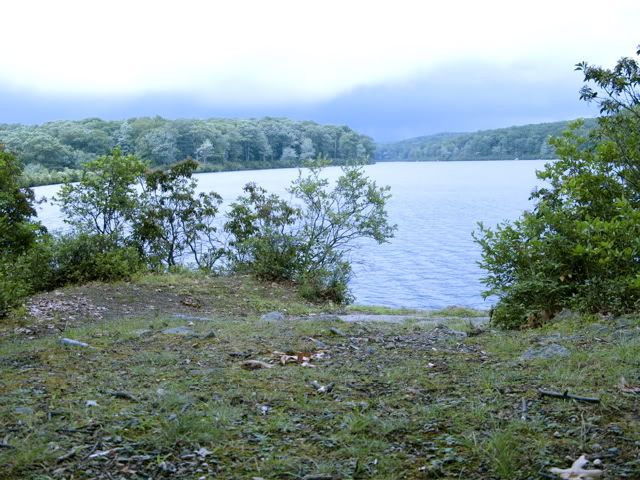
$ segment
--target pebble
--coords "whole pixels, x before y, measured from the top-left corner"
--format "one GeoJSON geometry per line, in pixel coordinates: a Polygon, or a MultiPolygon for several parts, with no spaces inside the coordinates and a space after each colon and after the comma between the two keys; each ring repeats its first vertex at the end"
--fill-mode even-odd
{"type": "Polygon", "coordinates": [[[272,311],[264,314],[260,317],[261,320],[266,321],[281,321],[285,319],[285,315],[280,312],[276,311],[272,311]]]}
{"type": "Polygon", "coordinates": [[[178,326],[180,327],[168,328],[162,331],[163,334],[170,334],[187,336],[191,336],[195,334],[193,330],[191,328],[184,326],[178,326]]]}
{"type": "Polygon", "coordinates": [[[522,360],[547,359],[551,359],[570,356],[571,352],[567,348],[562,346],[558,344],[553,343],[544,346],[535,348],[531,348],[525,351],[520,358],[522,360]]]}

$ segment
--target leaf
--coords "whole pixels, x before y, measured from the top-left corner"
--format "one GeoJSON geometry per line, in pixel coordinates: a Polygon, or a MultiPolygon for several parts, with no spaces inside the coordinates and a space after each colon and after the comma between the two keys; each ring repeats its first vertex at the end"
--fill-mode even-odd
{"type": "Polygon", "coordinates": [[[630,386],[625,378],[626,377],[621,377],[619,382],[618,385],[619,390],[625,393],[638,394],[640,394],[640,386],[630,386]]]}
{"type": "Polygon", "coordinates": [[[567,469],[551,468],[550,471],[563,479],[574,480],[587,480],[600,477],[605,473],[601,470],[586,470],[583,468],[588,462],[585,455],[581,455],[577,460],[575,460],[571,467],[567,469]]]}

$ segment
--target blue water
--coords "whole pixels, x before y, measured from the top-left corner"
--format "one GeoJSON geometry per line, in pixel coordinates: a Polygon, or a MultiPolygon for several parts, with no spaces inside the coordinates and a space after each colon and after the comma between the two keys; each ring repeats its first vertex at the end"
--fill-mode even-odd
{"type": "MultiPolygon", "coordinates": [[[[492,300],[482,300],[481,271],[476,262],[480,259],[479,249],[470,236],[479,221],[491,226],[501,221],[516,219],[530,204],[529,195],[537,183],[535,171],[543,167],[545,161],[489,161],[485,162],[424,162],[382,163],[365,167],[367,174],[379,184],[391,186],[392,198],[388,205],[390,218],[399,228],[390,243],[379,245],[374,242],[363,242],[352,254],[354,276],[350,286],[358,304],[373,304],[393,307],[438,308],[454,305],[488,309],[492,300]]],[[[282,169],[202,174],[197,176],[200,190],[213,190],[221,194],[226,203],[233,201],[247,182],[253,181],[273,192],[287,196],[286,188],[298,174],[298,169],[282,169]]],[[[58,208],[50,203],[39,205],[39,218],[50,229],[64,228],[63,218],[58,208]]],[[[59,186],[36,187],[36,196],[51,198],[59,186]]],[[[333,167],[326,170],[327,176],[335,178],[340,170],[333,167]]]]}

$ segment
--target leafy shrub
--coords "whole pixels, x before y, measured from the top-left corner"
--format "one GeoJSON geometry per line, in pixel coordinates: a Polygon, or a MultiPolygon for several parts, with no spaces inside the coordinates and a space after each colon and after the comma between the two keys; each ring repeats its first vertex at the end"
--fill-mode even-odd
{"type": "Polygon", "coordinates": [[[227,254],[233,270],[251,272],[261,279],[272,280],[292,279],[300,268],[299,259],[300,242],[295,236],[294,227],[300,216],[300,210],[290,205],[285,201],[253,183],[249,183],[244,188],[245,195],[240,197],[231,207],[225,229],[230,235],[227,254]]]}
{"type": "Polygon", "coordinates": [[[76,235],[67,235],[56,238],[53,243],[53,260],[55,264],[55,278],[58,285],[81,283],[92,281],[105,281],[105,282],[130,279],[133,275],[144,269],[144,263],[137,248],[133,246],[122,246],[111,236],[80,233],[76,235]]]}
{"type": "Polygon", "coordinates": [[[598,126],[586,137],[576,134],[580,124],[575,125],[561,137],[552,141],[560,160],[549,164],[537,176],[546,182],[546,187],[532,193],[536,202],[532,212],[525,212],[516,222],[499,224],[494,230],[481,226],[475,237],[482,249],[482,266],[487,272],[484,282],[489,287],[485,294],[499,296],[493,317],[497,324],[511,328],[540,325],[564,308],[593,313],[623,313],[637,310],[640,306],[640,93],[640,68],[636,61],[624,58],[620,60],[613,70],[607,70],[581,63],[577,67],[585,73],[585,81],[594,83],[606,94],[601,100],[596,90],[586,86],[581,92],[582,99],[599,101],[603,115],[598,121],[598,126]]]}
{"type": "Polygon", "coordinates": [[[299,175],[289,190],[293,197],[292,204],[251,183],[245,187],[246,194],[233,204],[225,230],[230,234],[229,253],[232,268],[251,272],[263,279],[295,281],[300,287],[300,292],[305,298],[313,300],[330,300],[340,304],[349,302],[348,282],[351,270],[347,255],[359,239],[368,238],[383,243],[392,237],[395,227],[389,224],[385,206],[389,198],[388,187],[379,187],[365,175],[361,166],[344,167],[341,175],[333,185],[321,175],[321,166],[312,166],[307,176],[299,175]]]}
{"type": "Polygon", "coordinates": [[[154,268],[171,268],[183,260],[186,254],[190,255],[198,267],[211,270],[223,252],[218,244],[215,220],[221,200],[220,196],[214,192],[196,194],[196,180],[191,177],[199,165],[194,160],[185,160],[165,170],[154,170],[146,172],[144,176],[144,187],[139,199],[139,206],[132,221],[133,239],[145,253],[148,261],[154,268]]]}

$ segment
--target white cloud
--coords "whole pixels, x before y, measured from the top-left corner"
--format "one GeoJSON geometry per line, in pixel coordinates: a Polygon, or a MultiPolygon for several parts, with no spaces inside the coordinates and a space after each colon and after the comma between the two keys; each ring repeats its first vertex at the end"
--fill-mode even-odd
{"type": "Polygon", "coordinates": [[[453,62],[478,61],[516,67],[524,61],[550,70],[528,73],[543,76],[558,68],[570,69],[574,62],[584,59],[594,63],[610,64],[623,54],[633,54],[640,17],[640,1],[610,0],[604,9],[601,2],[545,0],[531,1],[426,1],[272,0],[182,1],[114,0],[107,2],[84,0],[23,0],[3,4],[0,33],[1,54],[0,82],[16,88],[31,89],[45,94],[130,95],[167,92],[193,94],[205,100],[227,103],[270,103],[328,98],[355,87],[403,80],[453,62]]]}

